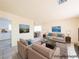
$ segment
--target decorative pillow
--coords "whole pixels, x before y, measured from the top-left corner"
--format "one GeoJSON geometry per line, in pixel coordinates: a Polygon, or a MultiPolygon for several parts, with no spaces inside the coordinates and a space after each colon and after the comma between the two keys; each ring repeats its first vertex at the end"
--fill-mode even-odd
{"type": "Polygon", "coordinates": [[[52,36],[52,33],[48,33],[48,36],[52,36]]]}
{"type": "Polygon", "coordinates": [[[30,39],[26,40],[28,43],[28,45],[31,45],[32,44],[32,40],[30,39]]]}

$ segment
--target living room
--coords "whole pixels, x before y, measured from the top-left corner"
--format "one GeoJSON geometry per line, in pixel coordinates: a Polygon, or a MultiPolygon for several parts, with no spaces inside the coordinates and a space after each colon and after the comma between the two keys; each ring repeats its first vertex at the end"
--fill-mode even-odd
{"type": "MultiPolygon", "coordinates": [[[[58,43],[57,46],[58,46],[55,52],[53,53],[56,54],[56,57],[59,57],[60,55],[61,54],[57,55],[59,53],[64,54],[60,52],[62,51],[60,50],[64,51],[59,47],[63,47],[63,48],[67,45],[64,45],[64,43],[68,45],[68,50],[66,46],[67,51],[64,53],[68,53],[64,56],[60,56],[63,57],[66,59],[67,59],[71,58],[70,59],[74,58],[78,59],[79,57],[76,55],[79,55],[79,53],[76,53],[78,52],[74,50],[77,49],[78,49],[79,52],[78,46],[79,47],[79,42],[78,44],[79,38],[79,8],[77,6],[79,5],[79,1],[78,0],[74,1],[76,0],[61,0],[63,1],[59,0],[41,0],[43,1],[37,0],[19,0],[21,1],[17,0],[18,1],[14,0],[10,0],[4,1],[6,0],[0,0],[0,20],[5,19],[7,19],[11,21],[11,45],[10,49],[8,48],[4,49],[4,50],[0,49],[0,59],[21,59],[18,56],[18,52],[23,53],[23,57],[21,54],[21,56],[26,59],[27,57],[24,56],[25,53],[24,52],[25,50],[22,52],[19,51],[17,47],[18,47],[18,45],[17,41],[20,41],[20,39],[27,40],[39,41],[40,41],[41,42],[39,44],[41,43],[45,46],[46,43],[47,45],[47,41],[41,41],[39,40],[43,40],[44,39],[43,36],[45,33],[45,40],[48,39],[52,39],[47,36],[51,36],[53,37],[52,38],[56,38],[51,35],[55,35],[57,36],[58,34],[63,34],[64,39],[63,40],[66,41],[67,37],[69,42],[70,43],[64,42],[62,42],[62,40],[53,40],[58,43]],[[36,26],[40,26],[42,27],[38,28],[37,34],[39,34],[37,38],[34,38],[35,33],[34,30],[36,26]],[[26,30],[27,33],[21,33],[20,29],[22,27],[30,28],[26,30]],[[53,31],[53,28],[55,28],[55,31],[53,31]],[[76,44],[77,48],[75,48],[74,44],[75,46],[76,44]],[[59,28],[57,31],[57,27],[59,28]],[[41,28],[41,30],[38,30],[38,29],[39,29],[41,28]],[[48,35],[49,33],[50,35],[48,35]],[[3,51],[5,50],[5,52],[3,51]],[[70,51],[71,49],[71,53],[70,51]],[[72,48],[69,48],[70,47],[72,48]],[[8,53],[9,52],[11,53],[8,53]]],[[[27,59],[49,59],[47,58],[52,59],[48,57],[50,56],[48,56],[44,54],[42,53],[44,52],[40,52],[44,55],[41,56],[45,55],[44,57],[39,57],[38,54],[36,55],[35,54],[31,56],[31,55],[32,54],[28,55],[30,54],[27,55],[32,57],[27,59]],[[38,57],[33,57],[32,56],[36,56],[38,57]]],[[[48,48],[46,47],[47,48],[43,47],[36,47],[40,49],[38,50],[42,50],[39,48],[44,48],[43,50],[48,48]]],[[[1,32],[2,30],[0,26],[0,28],[1,32]]],[[[45,51],[48,55],[49,53],[45,51]]],[[[55,58],[51,58],[53,59],[55,59],[55,58]]],[[[62,35],[58,35],[60,36],[62,35]]],[[[2,42],[1,40],[0,42],[2,42]]],[[[36,43],[38,44],[38,42],[36,43]]],[[[19,49],[21,49],[20,47],[19,49]]],[[[48,49],[47,51],[49,51],[48,49]]],[[[49,48],[50,50],[50,47],[49,48]]],[[[29,50],[30,52],[30,49],[29,50]]]]}

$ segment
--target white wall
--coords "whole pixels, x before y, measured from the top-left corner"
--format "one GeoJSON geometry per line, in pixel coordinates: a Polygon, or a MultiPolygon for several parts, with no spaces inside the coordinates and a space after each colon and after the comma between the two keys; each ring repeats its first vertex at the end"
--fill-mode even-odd
{"type": "Polygon", "coordinates": [[[33,38],[33,20],[32,20],[25,18],[20,17],[15,15],[12,15],[12,14],[1,11],[0,12],[0,17],[2,18],[6,18],[10,20],[11,20],[12,30],[12,46],[16,46],[17,44],[17,40],[21,39],[20,38],[24,39],[28,39],[33,38]],[[30,32],[25,34],[20,34],[19,31],[19,24],[26,24],[30,25],[30,32]]]}

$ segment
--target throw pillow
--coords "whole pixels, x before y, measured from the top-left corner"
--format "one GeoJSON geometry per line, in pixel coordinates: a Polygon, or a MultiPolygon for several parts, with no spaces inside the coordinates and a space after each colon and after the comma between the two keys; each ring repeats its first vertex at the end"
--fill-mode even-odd
{"type": "Polygon", "coordinates": [[[32,40],[30,39],[27,40],[29,46],[30,45],[32,44],[32,40]]]}
{"type": "Polygon", "coordinates": [[[48,36],[52,36],[52,33],[48,33],[48,36]]]}

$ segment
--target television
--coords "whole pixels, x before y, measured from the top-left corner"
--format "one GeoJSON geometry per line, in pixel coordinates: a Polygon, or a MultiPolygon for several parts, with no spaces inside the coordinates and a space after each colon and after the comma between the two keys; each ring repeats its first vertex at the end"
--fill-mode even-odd
{"type": "Polygon", "coordinates": [[[53,26],[52,28],[52,32],[61,32],[61,26],[53,26]]]}
{"type": "Polygon", "coordinates": [[[19,33],[29,33],[29,29],[30,31],[29,26],[30,25],[23,24],[19,24],[19,33]]]}

